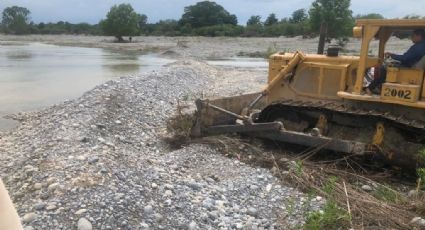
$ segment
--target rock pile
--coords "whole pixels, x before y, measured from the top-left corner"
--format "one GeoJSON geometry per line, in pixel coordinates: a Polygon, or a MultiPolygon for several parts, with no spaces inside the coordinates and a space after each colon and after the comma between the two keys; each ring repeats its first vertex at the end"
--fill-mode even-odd
{"type": "Polygon", "coordinates": [[[158,72],[111,81],[97,87],[77,99],[35,112],[14,115],[22,123],[18,128],[8,133],[0,133],[0,174],[9,189],[26,229],[201,229],[278,229],[302,224],[308,211],[317,210],[323,201],[309,200],[301,193],[292,188],[282,186],[276,178],[266,169],[256,169],[221,155],[218,150],[206,145],[193,145],[171,152],[161,140],[165,132],[165,122],[174,113],[177,98],[196,97],[214,80],[211,67],[193,60],[176,63],[158,72]]]}

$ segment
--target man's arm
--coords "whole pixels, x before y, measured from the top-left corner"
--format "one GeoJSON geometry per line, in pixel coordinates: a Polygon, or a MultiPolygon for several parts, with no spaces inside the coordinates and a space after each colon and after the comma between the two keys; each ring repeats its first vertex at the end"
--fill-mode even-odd
{"type": "Polygon", "coordinates": [[[416,50],[416,45],[412,45],[403,55],[393,54],[391,53],[389,54],[391,58],[401,62],[402,65],[405,66],[409,67],[413,65],[414,63],[418,58],[418,56],[421,56],[421,52],[417,49],[416,50]]]}

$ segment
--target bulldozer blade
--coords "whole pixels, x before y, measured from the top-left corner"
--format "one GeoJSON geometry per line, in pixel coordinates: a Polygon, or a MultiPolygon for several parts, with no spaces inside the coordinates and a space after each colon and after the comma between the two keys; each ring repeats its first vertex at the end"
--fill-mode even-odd
{"type": "Polygon", "coordinates": [[[289,143],[329,150],[350,154],[363,155],[369,144],[353,141],[347,140],[335,139],[324,136],[313,136],[306,133],[298,132],[283,130],[284,131],[264,132],[260,132],[252,133],[252,136],[289,143]]]}
{"type": "MultiPolygon", "coordinates": [[[[249,94],[231,97],[227,97],[213,100],[196,100],[197,112],[197,117],[196,122],[192,130],[192,136],[198,136],[228,133],[246,133],[251,136],[307,146],[318,147],[339,152],[358,154],[362,154],[367,148],[368,144],[347,140],[335,139],[323,136],[314,136],[305,133],[283,130],[280,122],[257,123],[251,124],[235,124],[243,109],[248,107],[261,93],[249,94]]],[[[253,109],[263,109],[266,103],[265,98],[262,98],[253,109]]]]}
{"type": "MultiPolygon", "coordinates": [[[[233,114],[239,115],[242,114],[243,109],[248,107],[252,101],[256,99],[260,93],[260,92],[257,93],[247,94],[238,96],[228,97],[217,99],[203,100],[199,99],[195,101],[197,108],[197,115],[196,122],[192,130],[192,136],[202,136],[205,132],[208,127],[220,125],[235,125],[238,118],[233,114]],[[208,107],[209,103],[215,107],[221,108],[222,112],[209,106],[208,107]],[[223,112],[223,110],[227,111],[229,112],[223,112]]],[[[264,98],[258,102],[253,109],[262,109],[266,103],[264,98]]]]}
{"type": "Polygon", "coordinates": [[[271,122],[269,123],[259,123],[240,125],[239,124],[233,125],[222,125],[212,126],[205,129],[204,132],[207,134],[216,134],[231,133],[235,132],[240,133],[255,132],[272,131],[276,131],[280,130],[283,126],[282,123],[278,122],[271,122]]]}

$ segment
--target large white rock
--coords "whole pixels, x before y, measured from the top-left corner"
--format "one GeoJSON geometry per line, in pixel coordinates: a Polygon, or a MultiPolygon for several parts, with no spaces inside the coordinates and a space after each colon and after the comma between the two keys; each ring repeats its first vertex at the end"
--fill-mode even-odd
{"type": "Polygon", "coordinates": [[[78,222],[77,228],[79,229],[77,230],[92,230],[92,224],[85,218],[80,218],[78,222]]]}

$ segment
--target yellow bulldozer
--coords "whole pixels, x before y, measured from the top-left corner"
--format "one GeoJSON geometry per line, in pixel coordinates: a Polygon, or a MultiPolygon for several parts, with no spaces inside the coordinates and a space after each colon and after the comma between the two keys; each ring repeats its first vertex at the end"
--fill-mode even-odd
{"type": "Polygon", "coordinates": [[[277,53],[270,56],[268,82],[265,88],[260,93],[215,99],[200,99],[196,101],[197,111],[197,120],[192,130],[193,136],[199,136],[229,133],[243,133],[253,136],[295,144],[362,156],[368,156],[407,169],[414,169],[425,162],[422,146],[425,142],[425,84],[424,79],[425,57],[411,69],[389,64],[387,75],[380,94],[371,96],[363,93],[365,85],[365,75],[370,68],[385,64],[384,54],[387,41],[394,33],[419,29],[425,29],[425,20],[357,20],[353,32],[354,37],[361,38],[360,54],[356,56],[340,56],[333,48],[329,49],[326,55],[295,53],[277,53]],[[370,57],[370,43],[375,39],[379,41],[379,53],[370,57]]]}

